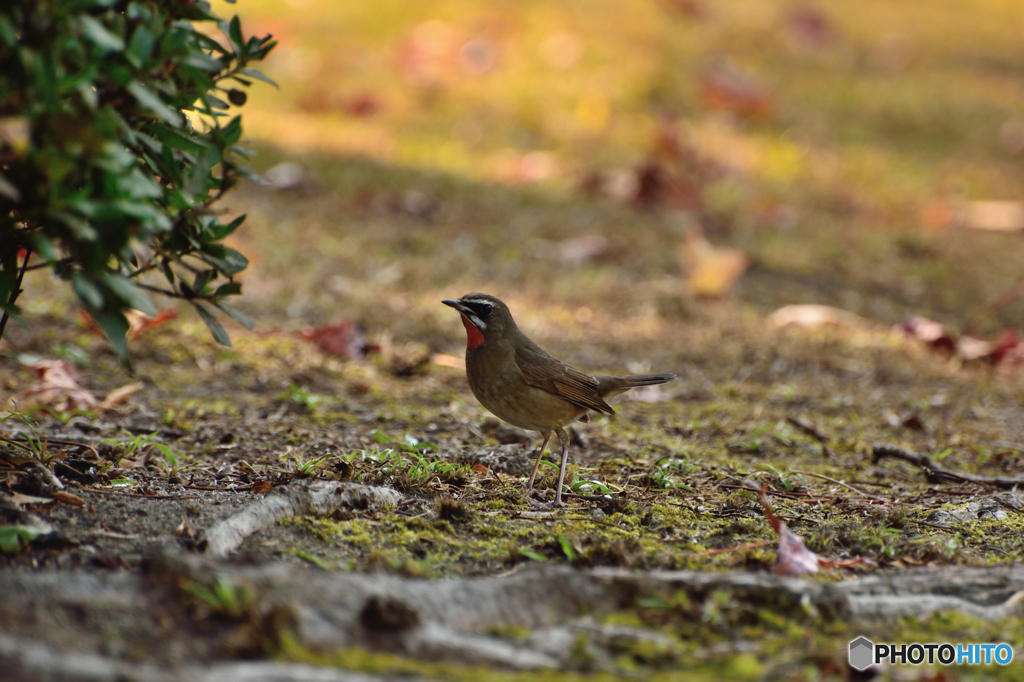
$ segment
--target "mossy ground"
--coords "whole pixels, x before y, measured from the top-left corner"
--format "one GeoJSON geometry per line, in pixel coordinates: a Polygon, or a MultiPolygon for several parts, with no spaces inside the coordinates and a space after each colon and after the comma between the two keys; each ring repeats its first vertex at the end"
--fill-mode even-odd
{"type": "MultiPolygon", "coordinates": [[[[1024,168],[999,140],[1001,126],[1018,120],[1024,103],[1019,2],[823,3],[836,34],[825,48],[793,44],[784,2],[707,3],[703,19],[675,13],[689,3],[602,2],[603,11],[540,3],[395,7],[296,0],[294,12],[265,1],[241,9],[284,41],[270,72],[284,85],[281,96],[255,93],[245,113],[262,168],[298,160],[311,179],[292,192],[242,186],[225,207],[250,216],[233,243],[251,258],[241,307],[260,322],[254,333],[232,329],[233,349],[216,346],[192,312],[132,342],[135,374],[148,388],[115,413],[56,418],[37,413],[43,432],[126,438],[121,428],[160,432],[180,463],[107,448],[98,485],[119,477],[135,481],[118,492],[159,492],[188,499],[152,499],[83,493],[89,505],[46,512],[79,547],[36,548],[0,561],[17,566],[133,567],[154,535],[187,545],[197,531],[251,500],[251,483],[314,476],[396,486],[408,499],[396,509],[325,519],[295,519],[247,540],[242,554],[345,570],[381,570],[426,577],[494,575],[526,560],[649,568],[765,571],[774,563],[774,535],[753,495],[737,488],[745,476],[769,484],[776,512],[813,550],[831,559],[867,556],[889,571],[924,564],[1007,564],[1024,556],[1024,514],[1006,506],[1001,517],[936,521],[935,511],[995,499],[989,487],[930,483],[910,464],[871,458],[873,443],[893,444],[931,455],[952,471],[1017,477],[1024,469],[1021,372],[1015,367],[960,363],[888,329],[908,313],[991,335],[1019,323],[1021,300],[981,320],[978,309],[1021,277],[1018,236],[921,225],[932,202],[1017,197],[1024,168]],[[647,396],[658,402],[618,401],[617,413],[576,429],[568,481],[581,494],[613,493],[608,501],[579,500],[548,519],[524,515],[523,484],[534,442],[506,444],[468,390],[463,371],[429,361],[433,355],[461,356],[463,326],[439,300],[482,289],[507,301],[523,330],[554,355],[588,372],[673,371],[680,379],[647,396]],[[579,192],[579,181],[592,171],[628,167],[653,154],[658,121],[668,109],[702,161],[720,170],[700,187],[702,211],[638,210],[579,192]],[[439,86],[413,90],[393,70],[390,51],[430,18],[442,18],[470,38],[478,30],[502,46],[506,66],[475,82],[447,75],[439,86]],[[751,268],[720,300],[695,299],[685,288],[678,243],[699,222],[713,242],[739,246],[751,257],[751,268]],[[776,115],[753,120],[706,110],[697,94],[699,75],[723,53],[756,73],[775,91],[776,115]],[[367,359],[331,358],[298,338],[298,329],[348,318],[381,348],[367,359]],[[828,303],[866,316],[868,326],[777,330],[765,315],[790,303],[828,303]],[[524,48],[566,29],[584,39],[586,55],[577,73],[554,71],[524,48]],[[362,90],[381,96],[386,106],[376,118],[349,119],[319,105],[316,95],[362,90]],[[534,150],[553,152],[561,171],[544,183],[509,184],[506,161],[534,150]],[[608,240],[600,257],[576,264],[556,257],[561,240],[588,235],[608,240]],[[430,212],[408,210],[410,192],[429,201],[430,212]],[[599,130],[584,111],[611,111],[599,130]]],[[[640,604],[612,620],[660,628],[679,642],[672,656],[624,651],[619,670],[649,678],[821,679],[845,676],[845,644],[860,633],[879,641],[1006,641],[1021,648],[1020,619],[990,625],[952,615],[865,628],[768,605],[756,608],[710,598],[703,603],[640,604]]],[[[23,297],[30,328],[9,327],[1,363],[5,391],[15,394],[33,380],[16,362],[20,354],[74,358],[87,388],[101,393],[133,380],[85,327],[66,293],[38,274],[23,297]]],[[[481,679],[481,671],[442,671],[357,650],[317,659],[364,670],[412,670],[451,679],[481,679]]],[[[948,670],[953,678],[1021,677],[1019,663],[1007,669],[948,670]]],[[[279,655],[301,659],[317,656],[285,644],[279,655]]],[[[542,466],[539,489],[552,487],[556,470],[542,466]]],[[[529,679],[574,679],[578,673],[529,674],[529,679]]],[[[820,580],[838,580],[863,568],[823,573],[820,580]]],[[[527,676],[487,671],[487,680],[527,676]]]]}

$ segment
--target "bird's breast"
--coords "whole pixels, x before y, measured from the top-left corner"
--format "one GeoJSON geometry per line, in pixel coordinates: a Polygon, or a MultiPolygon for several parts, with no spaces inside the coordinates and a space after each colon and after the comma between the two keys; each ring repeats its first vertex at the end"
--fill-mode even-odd
{"type": "Polygon", "coordinates": [[[533,431],[544,432],[573,423],[589,411],[588,410],[526,383],[518,370],[498,371],[467,353],[467,376],[472,391],[481,404],[494,415],[517,427],[533,431]]]}

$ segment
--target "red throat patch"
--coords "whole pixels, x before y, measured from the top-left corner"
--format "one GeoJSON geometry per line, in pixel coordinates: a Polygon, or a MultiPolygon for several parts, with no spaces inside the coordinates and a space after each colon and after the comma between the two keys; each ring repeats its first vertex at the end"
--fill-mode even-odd
{"type": "Polygon", "coordinates": [[[477,327],[473,324],[465,314],[462,314],[462,320],[467,332],[467,350],[473,350],[482,346],[485,340],[484,337],[477,327]]]}

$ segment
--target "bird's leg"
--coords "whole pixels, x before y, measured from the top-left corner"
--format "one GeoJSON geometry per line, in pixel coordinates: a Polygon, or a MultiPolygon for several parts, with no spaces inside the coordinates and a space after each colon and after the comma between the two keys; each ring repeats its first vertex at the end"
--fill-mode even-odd
{"type": "Polygon", "coordinates": [[[553,432],[549,431],[544,434],[544,439],[537,456],[536,461],[527,484],[526,491],[528,495],[533,489],[533,485],[537,471],[545,450],[551,437],[553,432]]]}
{"type": "Polygon", "coordinates": [[[569,443],[569,437],[563,428],[558,427],[555,431],[561,446],[561,459],[559,475],[556,490],[556,495],[554,503],[555,508],[562,506],[562,487],[567,466],[569,443]]]}

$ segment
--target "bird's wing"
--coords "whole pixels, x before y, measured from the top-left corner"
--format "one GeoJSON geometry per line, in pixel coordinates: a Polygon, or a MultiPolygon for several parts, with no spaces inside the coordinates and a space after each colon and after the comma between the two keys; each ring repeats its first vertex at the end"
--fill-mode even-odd
{"type": "Polygon", "coordinates": [[[555,359],[539,348],[530,348],[520,347],[515,350],[515,362],[527,384],[559,397],[580,407],[608,414],[614,414],[614,410],[604,401],[598,391],[598,382],[593,378],[555,359]]]}

